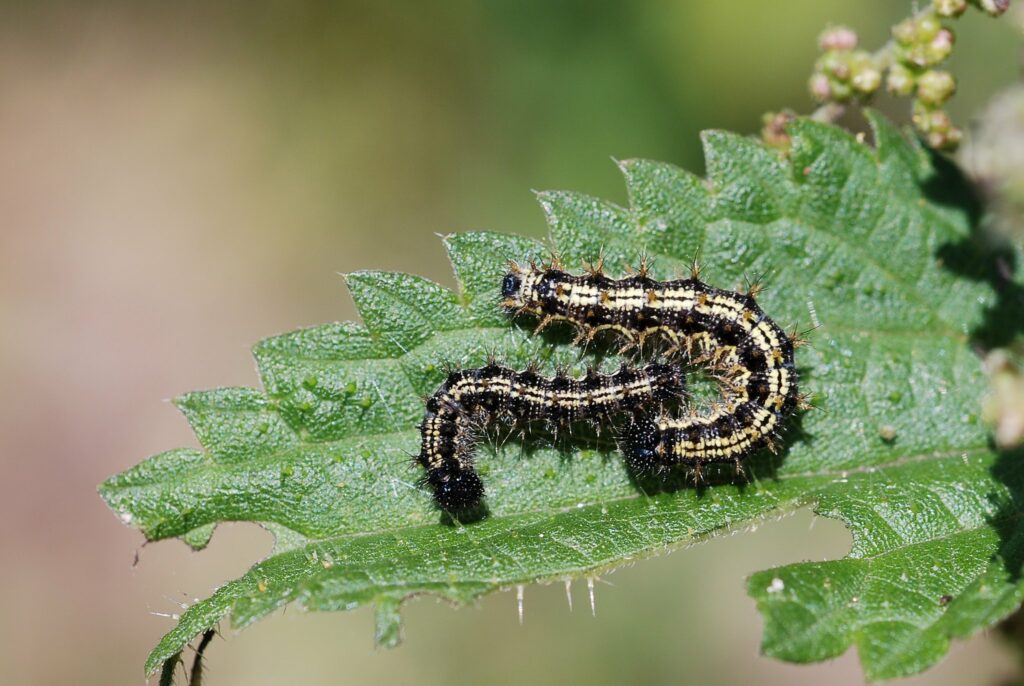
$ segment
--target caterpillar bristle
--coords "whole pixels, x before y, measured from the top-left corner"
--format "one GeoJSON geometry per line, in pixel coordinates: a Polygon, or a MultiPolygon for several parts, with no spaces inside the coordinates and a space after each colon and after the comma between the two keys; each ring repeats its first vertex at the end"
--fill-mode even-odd
{"type": "Polygon", "coordinates": [[[702,464],[699,462],[695,462],[691,467],[691,471],[693,482],[695,486],[702,485],[704,482],[702,467],[702,464]]]}
{"type": "Polygon", "coordinates": [[[604,256],[602,251],[598,255],[595,261],[591,262],[584,262],[585,272],[590,276],[594,277],[603,276],[604,272],[604,256]]]}
{"type": "Polygon", "coordinates": [[[549,254],[549,258],[547,264],[542,267],[546,270],[554,270],[561,271],[563,268],[563,264],[558,254],[552,249],[549,254]]]}
{"type": "Polygon", "coordinates": [[[639,263],[635,273],[641,278],[647,278],[653,264],[653,260],[645,253],[642,253],[639,258],[639,263]]]}

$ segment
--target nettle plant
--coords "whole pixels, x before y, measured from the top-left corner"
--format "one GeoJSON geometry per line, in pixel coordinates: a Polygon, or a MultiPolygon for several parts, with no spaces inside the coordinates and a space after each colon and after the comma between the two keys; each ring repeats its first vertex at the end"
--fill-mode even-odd
{"type": "MultiPolygon", "coordinates": [[[[1020,243],[985,230],[984,211],[955,163],[934,150],[956,142],[936,96],[935,64],[947,56],[952,34],[940,21],[958,15],[968,3],[939,0],[894,29],[894,42],[876,54],[861,53],[849,29],[827,30],[810,89],[825,105],[815,116],[772,115],[762,141],[719,131],[703,134],[707,173],[704,180],[665,163],[631,160],[619,163],[630,195],[628,208],[568,191],[538,194],[550,226],[550,244],[495,233],[459,233],[444,238],[459,286],[454,291],[407,273],[356,272],[346,278],[363,323],[330,323],[266,339],[254,347],[263,389],[229,388],[186,394],[176,400],[203,447],[159,453],[100,485],[100,494],[121,519],[152,540],[180,537],[196,550],[206,546],[218,521],[255,521],[275,534],[273,554],[184,612],[144,665],[170,683],[184,647],[201,634],[200,654],[221,619],[241,628],[292,602],[311,610],[341,610],[371,604],[376,608],[376,641],[389,646],[399,642],[401,601],[424,592],[464,604],[488,592],[538,582],[593,578],[629,561],[807,506],[845,523],[854,538],[844,560],[794,564],[753,574],[747,588],[765,620],[763,651],[793,663],[825,660],[856,646],[868,679],[882,679],[919,672],[942,659],[952,638],[967,637],[1008,617],[1022,602],[1024,455],[1018,447],[1024,402],[1016,359],[1024,313],[1020,243]],[[500,286],[508,261],[545,260],[553,251],[570,272],[603,258],[606,273],[621,277],[642,253],[653,258],[652,276],[665,279],[689,270],[694,254],[713,267],[715,283],[730,286],[753,274],[770,274],[770,286],[758,301],[775,320],[814,329],[795,356],[802,387],[817,407],[792,421],[778,457],[764,450],[746,461],[747,480],[728,479],[696,487],[685,478],[642,489],[618,457],[615,441],[540,443],[482,443],[479,466],[488,486],[487,515],[465,524],[438,510],[415,462],[425,401],[445,379],[447,366],[483,367],[492,357],[513,368],[568,369],[580,377],[594,360],[557,333],[535,337],[498,308],[500,286]],[[871,95],[886,79],[897,93],[913,94],[917,135],[866,109],[872,142],[824,122],[844,103],[871,95]],[[983,356],[998,355],[991,396],[983,356]],[[1001,427],[997,443],[983,418],[982,406],[1001,427]]],[[[1000,14],[1005,4],[979,0],[980,8],[1000,14]]]]}

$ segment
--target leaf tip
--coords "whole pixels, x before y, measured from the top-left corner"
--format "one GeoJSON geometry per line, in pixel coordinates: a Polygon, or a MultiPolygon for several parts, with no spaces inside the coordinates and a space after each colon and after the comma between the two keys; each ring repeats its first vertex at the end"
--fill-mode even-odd
{"type": "Polygon", "coordinates": [[[549,190],[539,190],[533,189],[531,191],[537,201],[545,212],[548,212],[557,192],[549,190]]]}

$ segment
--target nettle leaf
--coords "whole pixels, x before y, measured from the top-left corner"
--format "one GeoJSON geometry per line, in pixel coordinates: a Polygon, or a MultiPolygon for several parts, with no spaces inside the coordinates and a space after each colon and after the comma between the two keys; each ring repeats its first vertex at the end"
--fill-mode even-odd
{"type": "Polygon", "coordinates": [[[264,340],[254,350],[265,391],[235,388],[188,394],[177,401],[203,447],[160,454],[101,484],[100,493],[114,511],[152,540],[177,537],[202,548],[218,521],[259,521],[277,536],[273,554],[187,611],[153,651],[145,667],[152,673],[196,636],[228,616],[241,628],[292,602],[316,611],[376,605],[379,643],[399,641],[399,604],[412,595],[428,592],[460,603],[515,584],[595,575],[636,558],[805,505],[848,524],[854,547],[843,561],[797,564],[754,574],[748,586],[766,620],[764,651],[786,660],[805,662],[834,657],[856,644],[867,675],[875,680],[920,671],[943,657],[951,638],[970,635],[1015,610],[1024,591],[1019,575],[1024,550],[1019,459],[997,453],[976,417],[985,377],[971,345],[1019,326],[1019,288],[996,290],[992,259],[972,236],[975,211],[949,164],[930,156],[877,115],[870,115],[876,145],[872,148],[835,128],[800,119],[791,125],[792,149],[784,156],[747,138],[715,131],[704,134],[707,180],[655,161],[622,161],[631,202],[628,208],[573,193],[540,193],[554,248],[571,269],[603,256],[609,272],[620,275],[646,253],[660,278],[683,273],[698,253],[709,282],[726,288],[761,274],[769,287],[761,298],[764,309],[783,325],[814,329],[811,346],[797,351],[802,386],[821,409],[796,418],[781,456],[759,455],[748,460],[749,482],[693,487],[683,479],[653,490],[633,482],[612,445],[555,448],[517,443],[482,444],[478,461],[488,488],[488,517],[462,526],[436,511],[414,460],[424,397],[438,388],[446,366],[482,366],[490,355],[519,368],[534,360],[581,370],[585,364],[566,336],[531,336],[529,328],[510,324],[496,305],[506,261],[544,258],[549,249],[525,238],[485,233],[455,234],[444,239],[460,283],[456,292],[405,274],[359,272],[347,278],[364,323],[328,324],[264,340]]]}

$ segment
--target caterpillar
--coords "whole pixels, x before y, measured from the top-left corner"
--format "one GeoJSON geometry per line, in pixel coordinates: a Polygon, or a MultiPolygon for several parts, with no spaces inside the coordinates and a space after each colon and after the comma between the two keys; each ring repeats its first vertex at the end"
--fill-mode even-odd
{"type": "Polygon", "coordinates": [[[661,413],[633,416],[624,436],[624,455],[633,469],[643,472],[680,463],[693,467],[698,475],[702,465],[719,462],[734,462],[739,472],[742,459],[761,447],[777,448],[775,442],[786,416],[807,404],[798,391],[793,349],[804,342],[798,336],[786,334],[756,303],[757,285],[742,293],[715,288],[702,282],[696,265],[690,278],[662,282],[649,278],[645,262],[635,275],[617,281],[602,274],[600,265],[583,275],[571,275],[553,265],[545,269],[532,264],[525,268],[513,263],[502,284],[503,308],[512,315],[528,313],[540,317],[538,332],[554,322],[567,321],[579,331],[575,343],[586,345],[603,330],[625,338],[625,348],[642,349],[646,340],[657,335],[669,340],[667,355],[679,354],[690,364],[703,366],[706,372],[718,381],[723,397],[706,414],[692,411],[681,417],[661,413]]]}
{"type": "Polygon", "coordinates": [[[541,376],[531,369],[519,372],[493,363],[481,368],[454,370],[427,401],[424,420],[420,426],[421,446],[418,461],[426,470],[428,484],[432,487],[436,504],[447,512],[457,512],[477,507],[484,494],[483,483],[473,467],[473,453],[481,426],[499,419],[514,422],[545,421],[556,429],[578,422],[595,422],[598,428],[620,412],[648,410],[677,398],[683,393],[683,380],[679,366],[653,363],[638,369],[623,366],[614,374],[601,374],[591,369],[583,379],[575,379],[560,373],[551,378],[541,376]]]}

